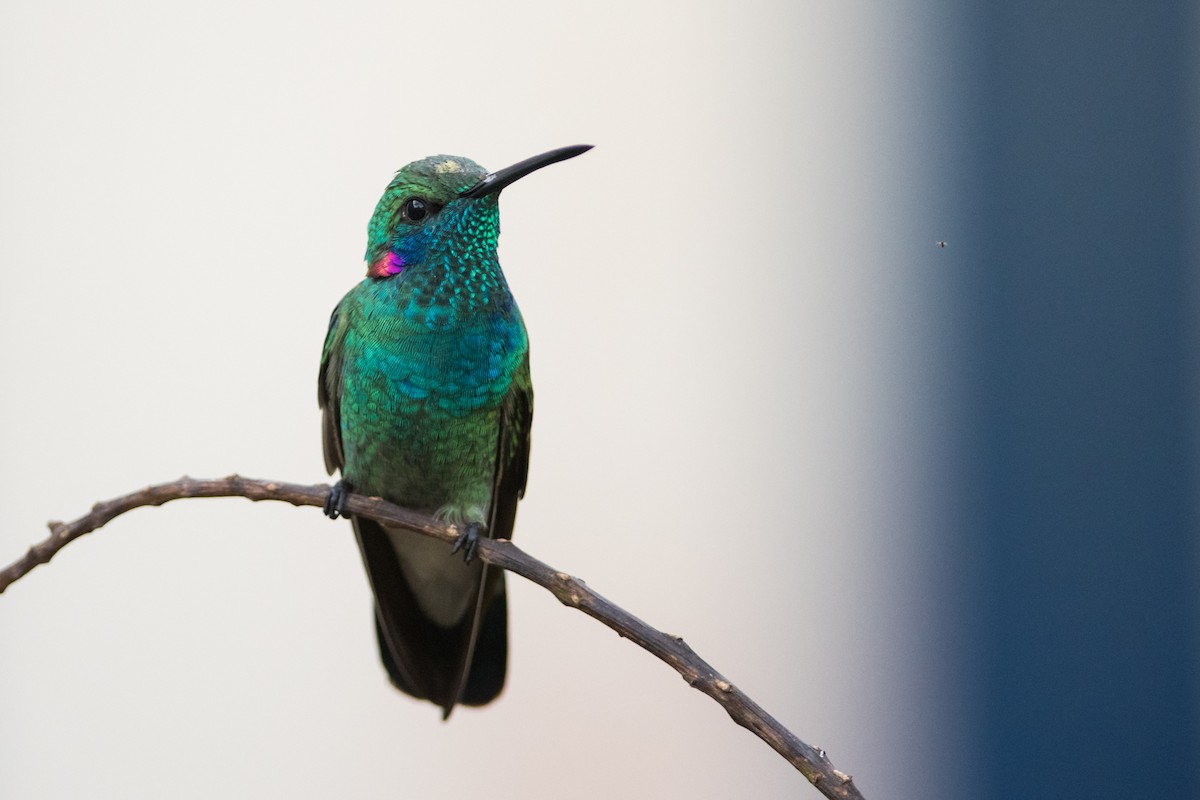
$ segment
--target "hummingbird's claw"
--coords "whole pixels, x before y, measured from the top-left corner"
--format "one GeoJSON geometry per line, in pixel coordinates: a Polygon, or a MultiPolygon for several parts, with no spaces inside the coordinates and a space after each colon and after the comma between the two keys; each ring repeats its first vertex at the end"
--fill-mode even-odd
{"type": "Polygon", "coordinates": [[[340,516],[347,516],[346,504],[352,491],[351,485],[343,479],[338,481],[330,490],[326,498],[323,509],[326,516],[332,519],[336,519],[340,516]]]}
{"type": "Polygon", "coordinates": [[[478,549],[478,543],[480,536],[486,532],[486,526],[479,522],[472,522],[463,527],[452,548],[452,554],[458,553],[460,549],[464,551],[464,563],[470,564],[474,559],[478,549]]]}

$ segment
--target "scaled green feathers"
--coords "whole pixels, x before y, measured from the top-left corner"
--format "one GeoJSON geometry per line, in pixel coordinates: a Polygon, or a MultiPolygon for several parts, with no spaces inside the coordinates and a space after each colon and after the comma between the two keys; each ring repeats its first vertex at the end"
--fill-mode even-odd
{"type": "MultiPolygon", "coordinates": [[[[477,535],[511,538],[517,502],[525,491],[533,397],[525,327],[496,257],[499,189],[531,171],[587,150],[580,146],[554,151],[490,175],[468,158],[436,155],[400,169],[381,197],[368,228],[368,277],[344,297],[332,315],[323,353],[319,382],[326,467],[343,472],[326,511],[336,518],[346,491],[379,496],[406,507],[440,516],[460,527],[469,562],[477,535]]],[[[382,659],[393,683],[403,691],[438,704],[447,716],[456,703],[483,704],[496,697],[504,684],[507,652],[506,599],[502,574],[479,562],[464,563],[434,541],[354,517],[353,522],[376,601],[376,623],[382,659]]]]}

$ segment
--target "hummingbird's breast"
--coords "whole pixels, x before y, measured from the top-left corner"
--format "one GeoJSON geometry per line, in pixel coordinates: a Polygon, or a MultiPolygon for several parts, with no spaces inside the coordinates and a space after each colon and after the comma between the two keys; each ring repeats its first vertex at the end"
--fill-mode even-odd
{"type": "Polygon", "coordinates": [[[360,492],[380,496],[408,507],[439,514],[456,522],[486,520],[495,466],[500,408],[517,370],[527,356],[528,342],[521,316],[506,288],[504,302],[467,297],[455,304],[444,297],[461,298],[466,284],[450,285],[439,293],[398,292],[400,280],[367,281],[357,287],[343,344],[341,418],[345,478],[360,492]]]}

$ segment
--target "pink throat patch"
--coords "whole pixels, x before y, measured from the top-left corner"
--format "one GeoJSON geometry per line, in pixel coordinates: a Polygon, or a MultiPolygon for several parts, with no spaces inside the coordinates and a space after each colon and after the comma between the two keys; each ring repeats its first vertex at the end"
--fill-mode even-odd
{"type": "Polygon", "coordinates": [[[368,271],[368,276],[375,278],[384,278],[397,274],[402,271],[405,265],[404,261],[398,254],[389,251],[386,255],[372,263],[368,271]]]}

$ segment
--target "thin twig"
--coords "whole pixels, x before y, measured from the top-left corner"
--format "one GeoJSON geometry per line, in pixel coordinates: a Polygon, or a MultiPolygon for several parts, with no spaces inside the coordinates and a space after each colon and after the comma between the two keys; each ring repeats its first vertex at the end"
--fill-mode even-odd
{"type": "MultiPolygon", "coordinates": [[[[804,743],[695,653],[680,637],[671,636],[651,627],[587,587],[581,580],[556,570],[519,549],[511,541],[480,538],[478,556],[484,561],[517,574],[547,589],[564,604],[593,617],[673,667],[690,685],[717,701],[737,724],[750,730],[797,768],[824,796],[838,800],[863,799],[850,776],[834,768],[824,752],[804,743]]],[[[159,506],[176,499],[199,497],[244,497],[253,501],[276,500],[299,506],[322,506],[330,488],[325,485],[303,485],[251,479],[235,475],[220,479],[187,478],[148,487],[93,506],[91,512],[71,522],[49,522],[50,537],[32,547],[22,558],[0,571],[0,592],[39,565],[46,563],[66,544],[99,528],[120,515],[141,506],[159,506]]],[[[351,513],[452,543],[459,534],[454,526],[373,497],[351,495],[346,506],[351,513]]]]}

